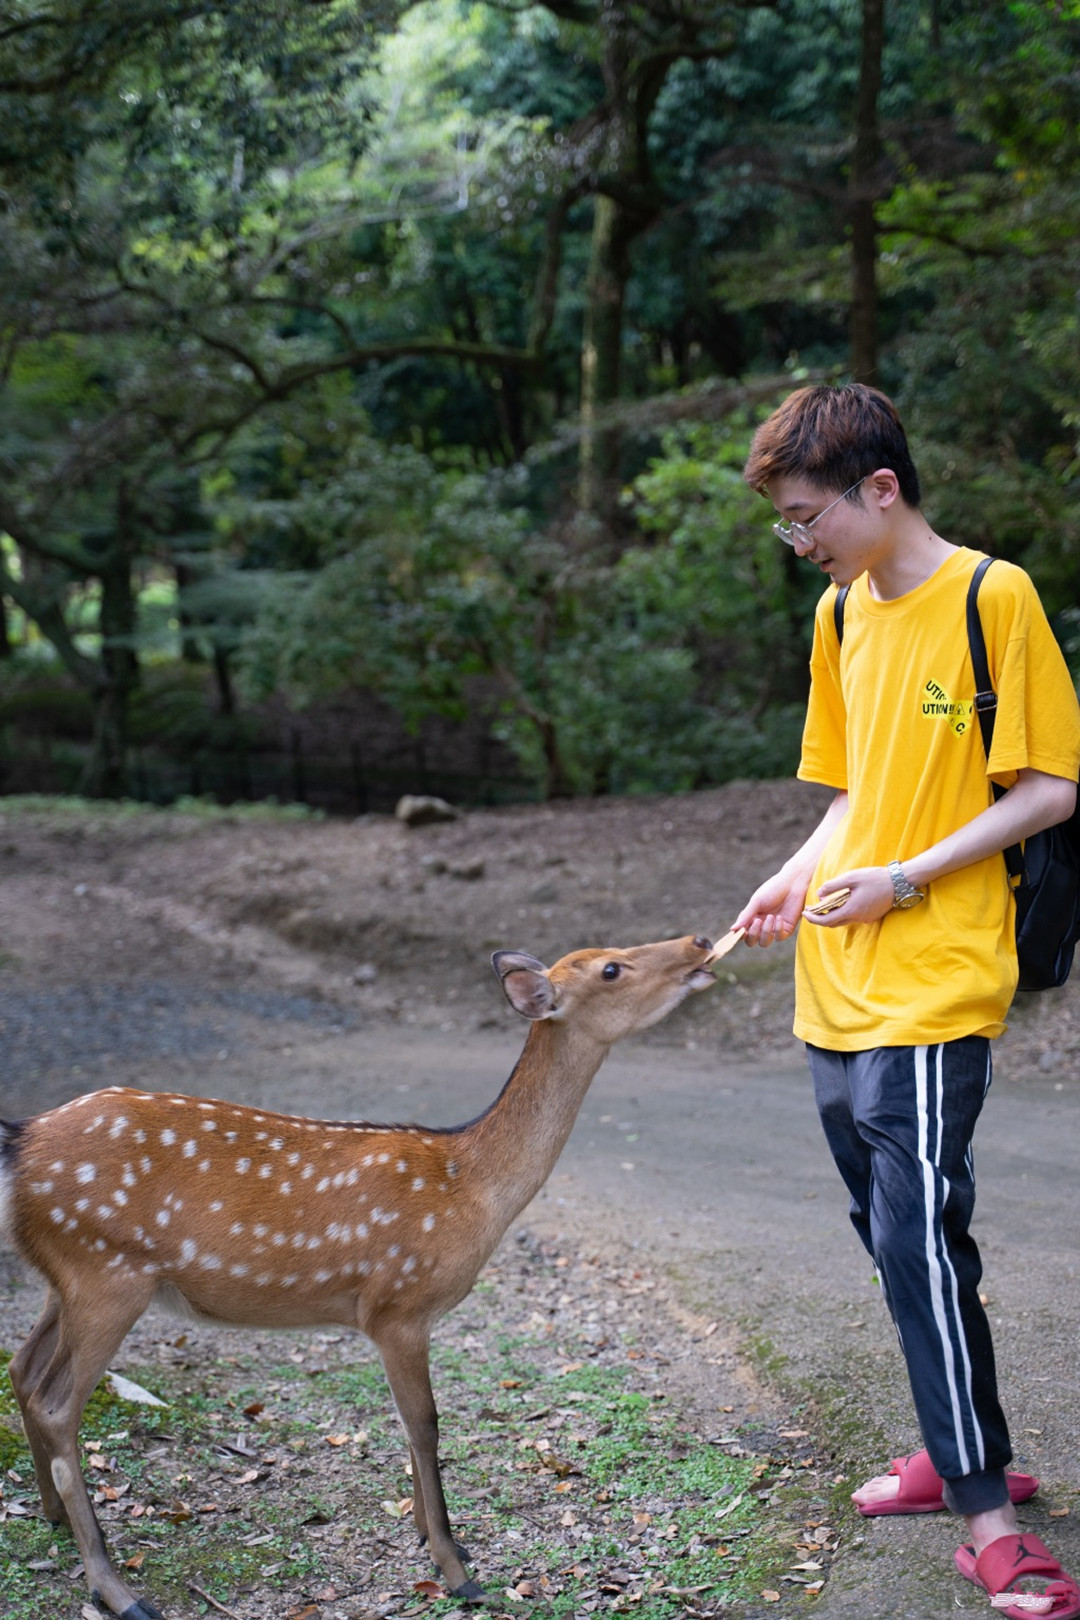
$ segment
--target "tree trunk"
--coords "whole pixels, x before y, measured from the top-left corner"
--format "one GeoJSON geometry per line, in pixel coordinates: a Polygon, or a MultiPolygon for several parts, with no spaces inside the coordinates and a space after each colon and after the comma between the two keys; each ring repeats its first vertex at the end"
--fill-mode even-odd
{"type": "Polygon", "coordinates": [[[606,196],[598,195],[595,202],[581,362],[581,440],[579,464],[579,504],[584,511],[604,521],[613,515],[620,456],[620,435],[617,428],[599,422],[605,408],[618,400],[621,366],[621,341],[626,287],[629,273],[628,235],[619,205],[606,196]]]}
{"type": "Polygon", "coordinates": [[[884,0],[863,0],[861,54],[854,143],[850,174],[851,260],[851,304],[850,327],[851,365],[854,380],[875,386],[878,381],[878,312],[876,204],[879,190],[882,149],[878,120],[884,37],[884,0]]]}
{"type": "Polygon", "coordinates": [[[83,774],[82,791],[90,798],[117,798],[125,794],[129,699],[139,675],[135,646],[137,611],[133,577],[134,534],[126,490],[121,490],[119,495],[116,539],[102,556],[99,573],[101,593],[98,623],[101,635],[101,676],[94,693],[95,714],[91,751],[83,774]]]}

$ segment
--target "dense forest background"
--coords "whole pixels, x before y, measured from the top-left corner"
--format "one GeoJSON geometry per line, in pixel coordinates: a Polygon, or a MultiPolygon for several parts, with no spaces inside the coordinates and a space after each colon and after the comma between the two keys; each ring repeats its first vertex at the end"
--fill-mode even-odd
{"type": "Polygon", "coordinates": [[[740,482],[752,424],[802,381],[874,381],[896,397],[912,434],[933,523],[951,539],[1018,560],[1033,573],[1070,656],[1080,594],[1080,3],[1076,0],[537,0],[364,0],[6,0],[0,13],[0,792],[34,785],[101,795],[266,792],[266,760],[285,760],[278,796],[315,798],[316,748],[336,760],[340,803],[368,804],[377,784],[446,786],[463,796],[674,790],[793,767],[818,577],[771,536],[769,507],[740,482]]]}

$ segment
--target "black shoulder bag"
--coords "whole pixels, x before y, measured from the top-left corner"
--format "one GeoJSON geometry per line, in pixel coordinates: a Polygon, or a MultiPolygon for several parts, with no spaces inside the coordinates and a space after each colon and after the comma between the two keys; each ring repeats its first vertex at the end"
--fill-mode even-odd
{"type": "MultiPolygon", "coordinates": [[[[1006,848],[1003,853],[1016,904],[1016,937],[1020,990],[1037,991],[1062,986],[1069,976],[1080,931],[1080,795],[1077,806],[1069,820],[1030,836],[1023,844],[1006,848]]],[[[982,579],[994,559],[988,557],[978,564],[970,583],[966,602],[967,632],[976,685],[974,704],[988,761],[992,748],[997,702],[990,675],[977,598],[982,579]]],[[[849,587],[840,588],[833,608],[838,641],[842,643],[844,607],[849,587]]],[[[995,800],[1007,791],[993,783],[995,800]]]]}

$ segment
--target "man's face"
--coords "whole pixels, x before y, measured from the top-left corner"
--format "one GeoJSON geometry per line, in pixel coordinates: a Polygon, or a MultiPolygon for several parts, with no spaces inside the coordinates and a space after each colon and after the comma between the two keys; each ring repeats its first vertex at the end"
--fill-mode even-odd
{"type": "Polygon", "coordinates": [[[826,491],[804,479],[781,476],[768,484],[767,492],[779,516],[790,524],[802,526],[792,530],[791,541],[798,555],[804,557],[839,586],[851,583],[874,564],[884,539],[880,513],[872,498],[866,499],[868,480],[847,499],[842,499],[843,491],[826,491]]]}

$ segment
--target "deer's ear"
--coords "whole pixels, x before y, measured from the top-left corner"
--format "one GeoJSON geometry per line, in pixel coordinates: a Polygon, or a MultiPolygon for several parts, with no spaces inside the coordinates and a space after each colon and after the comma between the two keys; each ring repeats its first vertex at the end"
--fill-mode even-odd
{"type": "Polygon", "coordinates": [[[525,952],[501,951],[493,954],[492,963],[509,1003],[523,1016],[533,1021],[551,1017],[556,1010],[557,997],[544,964],[525,952]]]}

